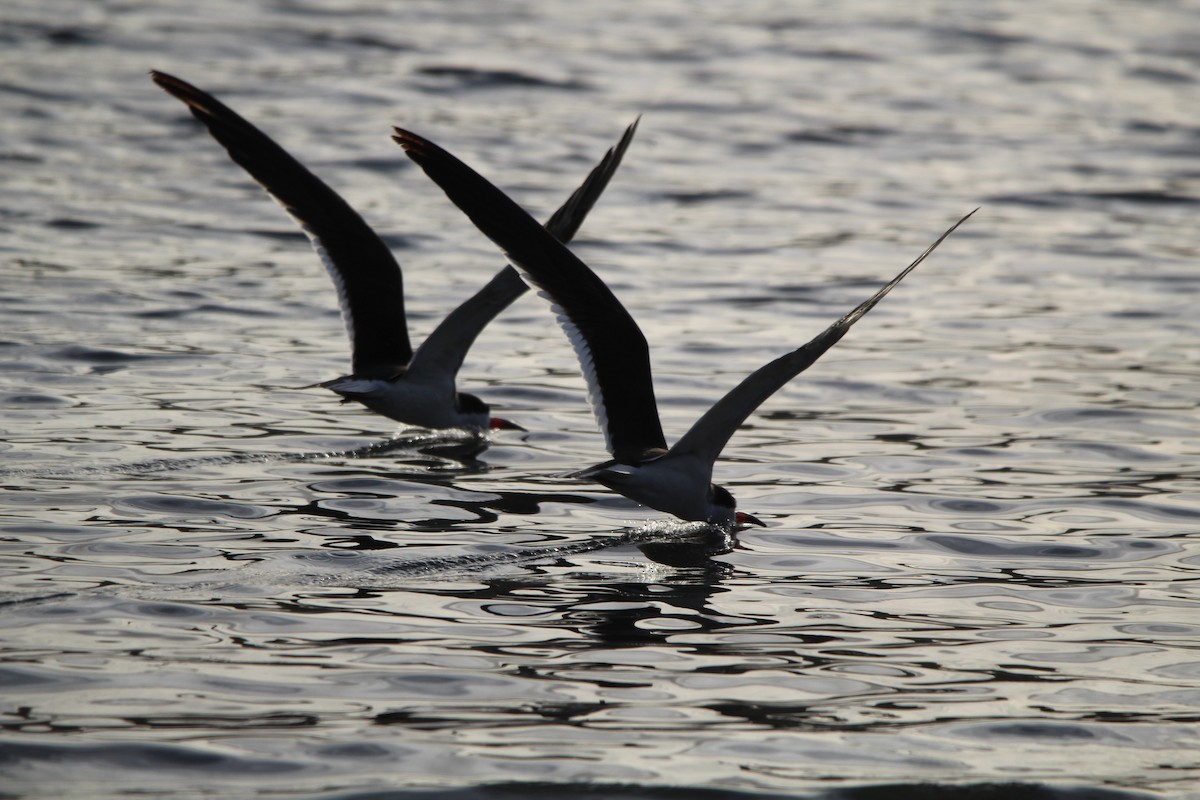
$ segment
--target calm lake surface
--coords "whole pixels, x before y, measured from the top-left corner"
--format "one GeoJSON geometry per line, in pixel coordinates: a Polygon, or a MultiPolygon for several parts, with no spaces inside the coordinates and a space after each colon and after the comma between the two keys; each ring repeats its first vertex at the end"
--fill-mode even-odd
{"type": "Polygon", "coordinates": [[[0,798],[653,798],[1200,798],[1200,237],[1200,7],[1193,0],[951,3],[443,2],[8,0],[0,11],[0,786],[0,798]],[[685,542],[701,533],[564,474],[606,459],[573,354],[542,300],[527,294],[482,334],[460,382],[529,431],[454,446],[304,387],[345,373],[349,354],[331,283],[296,226],[146,74],[156,67],[209,89],[273,136],[359,208],[401,259],[415,341],[504,264],[493,248],[388,138],[392,124],[425,134],[468,160],[541,217],[556,207],[639,113],[641,132],[575,246],[624,300],[650,339],[664,427],[673,439],[747,372],[803,342],[868,296],[966,211],[983,209],[814,367],[765,404],[728,445],[715,476],[769,527],[742,532],[731,552],[707,558],[685,542]]]}

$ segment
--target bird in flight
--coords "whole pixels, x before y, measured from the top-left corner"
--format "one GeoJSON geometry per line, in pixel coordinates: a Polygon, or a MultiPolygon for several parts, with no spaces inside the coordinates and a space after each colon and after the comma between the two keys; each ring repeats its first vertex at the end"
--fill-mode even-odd
{"type": "MultiPolygon", "coordinates": [[[[521,429],[512,422],[491,416],[489,407],[477,396],[456,390],[456,377],[466,354],[483,328],[527,289],[516,270],[507,265],[473,296],[450,313],[415,351],[408,336],[401,269],[388,247],[344,199],[263,132],[206,92],[168,73],[151,71],[151,80],[182,102],[239,165],[291,215],[307,235],[335,285],[351,345],[351,374],[317,384],[400,423],[430,429],[521,429]]],[[[636,129],[636,120],[545,226],[551,238],[564,243],[571,240],[618,167],[636,129]]]]}
{"type": "Polygon", "coordinates": [[[711,482],[715,460],[742,422],[776,391],[815,362],[975,211],[961,218],[900,273],[869,298],[804,345],[760,367],[713,405],[673,446],[667,448],[655,398],[646,338],[632,317],[607,286],[585,263],[562,245],[502,191],[444,149],[418,135],[397,127],[393,138],[467,216],[549,300],[578,357],[588,388],[590,401],[612,459],[575,474],[579,477],[591,479],[641,504],[688,521],[704,521],[729,530],[763,522],[737,509],[730,491],[711,482]]]}

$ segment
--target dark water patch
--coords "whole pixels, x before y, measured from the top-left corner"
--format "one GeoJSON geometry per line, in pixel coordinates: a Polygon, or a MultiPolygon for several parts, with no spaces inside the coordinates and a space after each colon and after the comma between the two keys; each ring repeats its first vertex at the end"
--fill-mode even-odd
{"type": "MultiPolygon", "coordinates": [[[[53,687],[60,689],[68,685],[76,685],[88,682],[78,677],[69,678],[38,667],[22,668],[12,664],[0,667],[0,689],[7,691],[36,691],[48,690],[53,687]]],[[[3,747],[0,745],[0,759],[3,759],[3,747]]]]}
{"type": "Polygon", "coordinates": [[[45,226],[65,230],[89,230],[101,227],[100,224],[84,220],[73,218],[60,218],[62,217],[49,220],[45,222],[45,226]]]}
{"type": "Polygon", "coordinates": [[[131,318],[142,319],[184,320],[199,312],[199,307],[190,306],[185,308],[163,309],[136,311],[130,313],[131,318]]]}
{"type": "MultiPolygon", "coordinates": [[[[47,160],[40,156],[33,154],[5,151],[0,152],[0,162],[22,164],[41,164],[47,160]]],[[[10,209],[0,210],[6,217],[19,216],[10,209]]],[[[25,217],[22,213],[21,218],[25,217]]]]}
{"type": "Polygon", "coordinates": [[[951,514],[994,515],[1006,515],[1011,512],[1014,504],[964,498],[933,498],[927,501],[929,508],[951,514]]]}
{"type": "Polygon", "coordinates": [[[1195,75],[1178,70],[1159,67],[1137,67],[1127,70],[1126,74],[1132,78],[1147,80],[1156,83],[1175,85],[1196,83],[1195,75]]]}
{"type": "Polygon", "coordinates": [[[108,557],[118,556],[133,564],[143,559],[149,561],[157,561],[165,558],[174,559],[198,559],[219,556],[219,551],[187,545],[163,544],[154,544],[134,542],[108,541],[102,540],[65,545],[60,552],[73,557],[84,558],[89,556],[108,557]]]}
{"type": "MultiPolygon", "coordinates": [[[[485,512],[489,509],[503,514],[530,515],[539,513],[543,505],[551,503],[558,504],[593,505],[598,502],[596,496],[563,493],[559,492],[545,493],[526,491],[494,491],[477,499],[458,501],[447,499],[437,502],[471,510],[481,519],[489,517],[485,512]]],[[[497,515],[490,515],[494,520],[497,515]]]]}
{"type": "Polygon", "coordinates": [[[268,731],[280,729],[309,728],[319,724],[319,717],[307,714],[283,713],[270,713],[258,716],[170,715],[125,718],[128,723],[140,727],[179,730],[221,731],[234,730],[263,730],[268,731]]]}
{"type": "Polygon", "coordinates": [[[313,754],[322,758],[345,759],[368,759],[383,758],[394,759],[400,756],[416,754],[417,751],[402,747],[386,746],[363,742],[365,743],[342,743],[325,745],[312,749],[313,754]]]}
{"type": "Polygon", "coordinates": [[[156,355],[141,353],[136,354],[123,351],[91,347],[84,345],[72,345],[52,352],[48,356],[70,361],[78,361],[97,364],[121,364],[149,360],[160,357],[156,355]]]}
{"type": "MultiPolygon", "coordinates": [[[[1180,546],[1170,541],[1141,539],[1134,535],[1103,537],[1048,539],[1030,542],[1023,538],[1012,539],[975,532],[954,535],[913,532],[898,540],[830,535],[818,536],[754,531],[752,538],[746,533],[747,543],[753,543],[758,551],[770,548],[801,551],[792,557],[774,557],[763,566],[828,569],[838,557],[830,554],[890,551],[901,553],[925,552],[930,553],[947,552],[980,559],[995,559],[1015,563],[1030,559],[1047,560],[1067,567],[1076,561],[1122,563],[1157,560],[1167,554],[1180,552],[1180,546]]],[[[871,569],[878,574],[883,568],[875,564],[871,569]]],[[[862,531],[862,525],[850,526],[856,531],[862,531]]]]}
{"type": "Polygon", "coordinates": [[[82,28],[64,28],[52,29],[44,32],[44,38],[53,44],[75,46],[96,44],[101,40],[95,31],[82,28]]]}
{"type": "Polygon", "coordinates": [[[710,191],[676,192],[659,192],[655,197],[682,205],[692,205],[704,203],[745,199],[755,196],[751,192],[731,190],[714,190],[710,191]]]}
{"type": "Polygon", "coordinates": [[[861,50],[857,50],[845,48],[835,48],[824,47],[820,48],[795,50],[791,52],[798,57],[839,62],[843,61],[866,62],[879,62],[883,60],[880,55],[861,50]]]}
{"type": "MultiPolygon", "coordinates": [[[[364,157],[351,159],[345,162],[348,166],[362,169],[375,174],[390,174],[404,172],[410,170],[413,166],[412,162],[404,158],[377,158],[364,157]]],[[[386,240],[390,246],[403,247],[409,246],[409,241],[406,237],[393,236],[390,240],[386,240]]]]}
{"type": "Polygon", "coordinates": [[[1116,190],[1099,192],[1075,193],[1079,196],[1104,201],[1117,201],[1153,205],[1192,205],[1200,203],[1200,198],[1195,196],[1178,194],[1163,190],[1116,190]]]}
{"type": "Polygon", "coordinates": [[[1114,319],[1133,320],[1146,320],[1165,319],[1171,316],[1163,310],[1152,310],[1132,309],[1130,310],[1121,310],[1107,313],[1107,316],[1114,319]]]}
{"type": "Polygon", "coordinates": [[[55,92],[9,83],[0,83],[0,94],[6,94],[17,95],[41,101],[54,102],[78,102],[78,95],[70,92],[55,92]]]}
{"type": "Polygon", "coordinates": [[[197,314],[213,314],[234,316],[247,318],[266,319],[275,318],[282,315],[276,311],[262,308],[240,307],[226,304],[206,303],[196,307],[193,312],[197,314]]]}
{"type": "Polygon", "coordinates": [[[1046,192],[1048,193],[1031,193],[996,195],[992,195],[985,198],[985,202],[989,204],[1007,204],[1027,206],[1037,208],[1064,207],[1072,204],[1068,197],[1060,193],[1046,192]]]}
{"type": "MultiPolygon", "coordinates": [[[[744,308],[784,305],[799,318],[804,305],[817,306],[821,303],[820,309],[814,308],[813,317],[825,309],[818,295],[810,287],[782,284],[771,288],[769,293],[760,295],[750,294],[740,294],[724,300],[725,303],[744,308]]],[[[685,345],[689,352],[704,352],[707,347],[709,352],[737,352],[740,346],[731,344],[720,345],[698,342],[685,345]]]]}
{"type": "Polygon", "coordinates": [[[307,45],[314,45],[318,47],[333,46],[347,46],[353,49],[370,49],[393,53],[409,52],[415,49],[412,45],[402,41],[377,34],[357,33],[338,33],[326,30],[306,31],[300,35],[292,37],[297,45],[303,47],[307,45]]]}
{"type": "Polygon", "coordinates": [[[580,798],[584,800],[1153,800],[1153,795],[1099,787],[1056,786],[1031,782],[957,783],[911,783],[872,785],[826,790],[775,792],[688,786],[684,780],[674,785],[644,785],[597,782],[575,783],[492,783],[460,788],[372,790],[310,796],[309,800],[563,800],[567,798],[580,798]]]}
{"type": "Polygon", "coordinates": [[[897,550],[906,547],[903,543],[891,541],[854,539],[845,539],[841,537],[833,536],[818,537],[786,533],[757,533],[754,540],[775,545],[781,545],[789,547],[808,547],[820,550],[837,549],[848,547],[867,550],[897,550]]]}
{"type": "Polygon", "coordinates": [[[1200,274],[1193,272],[1170,272],[1163,270],[1157,271],[1151,276],[1141,273],[1134,273],[1112,276],[1110,280],[1126,282],[1145,282],[1149,278],[1154,283],[1166,284],[1172,290],[1176,287],[1200,282],[1200,274]]]}
{"type": "Polygon", "coordinates": [[[347,493],[377,497],[391,497],[406,491],[406,483],[395,479],[365,476],[357,476],[349,478],[337,478],[326,481],[321,481],[310,484],[310,488],[314,491],[336,493],[347,493]]]}
{"type": "Polygon", "coordinates": [[[1118,733],[1111,729],[1061,722],[1035,721],[1014,721],[977,724],[969,724],[956,726],[958,734],[972,738],[992,740],[1001,739],[1029,739],[1061,743],[1092,742],[1104,740],[1120,742],[1128,745],[1133,744],[1136,740],[1118,733]]]}
{"type": "Polygon", "coordinates": [[[19,408],[51,408],[66,407],[74,405],[73,401],[67,398],[43,394],[27,393],[0,393],[0,406],[19,408]]]}
{"type": "MultiPolygon", "coordinates": [[[[1181,637],[1193,639],[1200,639],[1200,626],[1190,624],[1174,623],[1138,623],[1140,624],[1121,625],[1115,626],[1115,630],[1132,636],[1153,639],[1157,637],[1181,637]]],[[[1200,694],[1193,694],[1196,704],[1200,704],[1200,694]]]]}
{"type": "Polygon", "coordinates": [[[258,507],[242,504],[207,500],[193,497],[156,495],[143,497],[133,496],[120,498],[114,504],[114,509],[128,508],[149,511],[174,517],[213,516],[240,519],[256,519],[270,516],[278,512],[274,509],[258,507]]]}
{"type": "MultiPolygon", "coordinates": [[[[442,698],[484,698],[511,693],[515,695],[520,678],[512,677],[486,677],[475,674],[455,674],[449,671],[441,671],[436,673],[380,674],[375,678],[384,685],[388,693],[403,697],[442,698]]],[[[355,680],[361,680],[361,674],[355,680]]]]}
{"type": "Polygon", "coordinates": [[[1200,660],[1195,661],[1173,664],[1152,669],[1149,674],[1172,679],[1184,679],[1191,680],[1200,679],[1200,660]]]}
{"type": "Polygon", "coordinates": [[[999,195],[992,195],[985,199],[987,203],[1020,205],[1038,208],[1062,208],[1075,207],[1083,203],[1093,204],[1126,203],[1154,206],[1186,206],[1200,203],[1199,197],[1155,189],[1129,189],[1127,190],[1093,191],[1054,191],[999,195]]]}
{"type": "Polygon", "coordinates": [[[1194,423],[1184,415],[1149,409],[1113,407],[1082,406],[1072,407],[1049,408],[1031,414],[1029,418],[1032,423],[1040,428],[1048,426],[1060,428],[1064,426],[1088,428],[1094,430],[1113,430],[1127,434],[1136,433],[1150,437],[1174,438],[1185,440],[1195,437],[1194,423]]]}
{"type": "Polygon", "coordinates": [[[379,237],[389,249],[396,250],[410,249],[414,247],[414,243],[416,237],[402,235],[394,233],[378,233],[379,237]]]}
{"type": "Polygon", "coordinates": [[[91,45],[98,43],[100,39],[98,34],[99,28],[60,25],[10,20],[6,20],[4,27],[0,29],[0,42],[16,45],[31,39],[38,39],[57,46],[68,46],[91,45]]]}
{"type": "Polygon", "coordinates": [[[48,744],[10,741],[0,748],[0,764],[10,769],[52,765],[70,769],[73,773],[118,770],[156,771],[187,774],[192,773],[212,774],[216,772],[238,777],[290,774],[307,771],[311,768],[297,761],[241,758],[188,746],[138,743],[100,744],[48,744]]]}
{"type": "Polygon", "coordinates": [[[0,607],[10,607],[31,605],[46,602],[54,602],[68,599],[76,595],[72,592],[49,592],[36,594],[32,593],[23,594],[7,593],[0,593],[0,607]]]}
{"type": "Polygon", "coordinates": [[[844,125],[821,128],[809,128],[786,134],[785,139],[790,142],[813,144],[851,145],[859,143],[865,139],[876,139],[894,134],[894,130],[888,128],[873,126],[859,126],[844,125]]]}
{"type": "Polygon", "coordinates": [[[213,619],[217,617],[213,610],[195,605],[156,601],[152,602],[118,603],[113,606],[114,610],[120,611],[132,618],[156,619],[161,620],[186,620],[213,619]]]}
{"type": "Polygon", "coordinates": [[[416,789],[397,789],[317,795],[308,800],[563,800],[567,798],[582,798],[586,800],[779,800],[785,797],[802,800],[802,795],[752,792],[701,787],[628,785],[597,782],[575,783],[533,783],[518,782],[485,784],[460,788],[416,789]]]}
{"type": "Polygon", "coordinates": [[[1193,524],[1200,522],[1200,508],[1182,506],[1178,507],[1130,499],[1114,498],[1100,498],[1091,504],[1105,508],[1115,508],[1143,518],[1180,522],[1185,522],[1193,524]]]}
{"type": "Polygon", "coordinates": [[[945,40],[972,47],[981,46],[991,49],[1005,49],[1018,45],[1030,44],[1034,41],[1030,36],[1000,31],[995,28],[969,27],[950,25],[933,25],[928,31],[930,35],[945,40]]]}
{"type": "Polygon", "coordinates": [[[1181,130],[1181,126],[1155,120],[1136,119],[1128,121],[1124,124],[1124,129],[1132,133],[1139,133],[1160,134],[1174,132],[1181,130]]]}
{"type": "Polygon", "coordinates": [[[932,783],[894,784],[837,790],[820,796],[818,800],[1152,800],[1154,795],[1100,787],[1059,787],[1035,783],[1014,781],[1007,782],[968,784],[942,784],[932,783]]]}
{"type": "Polygon", "coordinates": [[[1092,560],[1096,559],[1119,560],[1152,558],[1174,549],[1165,543],[1130,540],[1108,540],[1101,546],[1091,546],[1072,543],[1044,543],[1027,544],[996,539],[975,535],[952,536],[936,534],[917,538],[922,541],[928,542],[936,548],[958,553],[988,558],[999,557],[1008,559],[1039,558],[1092,560]]]}
{"type": "Polygon", "coordinates": [[[416,73],[425,76],[453,80],[460,88],[469,89],[537,88],[560,89],[574,91],[592,89],[586,82],[575,80],[554,80],[515,70],[493,69],[445,65],[434,65],[417,68],[416,73]]]}

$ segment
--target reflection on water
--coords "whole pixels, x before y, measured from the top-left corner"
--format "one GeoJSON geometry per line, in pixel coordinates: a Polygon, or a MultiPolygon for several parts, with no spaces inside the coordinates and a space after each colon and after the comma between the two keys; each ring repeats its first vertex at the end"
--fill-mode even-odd
{"type": "Polygon", "coordinates": [[[0,793],[15,797],[563,798],[1144,798],[1195,794],[1200,710],[1197,523],[1196,166],[1194,15],[1178,4],[799,5],[591,4],[226,4],[63,7],[20,0],[5,9],[0,153],[7,190],[1,200],[0,495],[0,793]],[[502,260],[386,138],[395,123],[444,141],[540,214],[552,207],[634,113],[644,113],[640,136],[576,244],[647,329],[665,429],[681,431],[745,373],[813,334],[868,294],[967,207],[984,209],[816,366],[754,414],[725,451],[715,477],[770,526],[730,536],[658,518],[597,487],[561,476],[604,458],[573,355],[543,305],[523,298],[482,335],[464,368],[484,399],[531,430],[483,439],[405,431],[307,386],[343,372],[346,342],[329,281],[293,225],[146,76],[162,68],[218,93],[327,178],[383,235],[402,263],[416,338],[493,274],[502,260]]]}

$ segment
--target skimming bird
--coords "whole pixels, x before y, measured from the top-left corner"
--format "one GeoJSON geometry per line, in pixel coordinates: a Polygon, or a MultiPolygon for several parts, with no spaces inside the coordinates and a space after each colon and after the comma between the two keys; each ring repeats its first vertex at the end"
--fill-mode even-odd
{"type": "MultiPolygon", "coordinates": [[[[182,80],[160,71],[151,71],[152,81],[183,102],[227,151],[301,226],[334,282],[352,348],[351,374],[319,384],[380,414],[409,425],[433,429],[460,428],[479,430],[517,428],[511,421],[490,417],[488,406],[475,395],[456,391],[455,379],[466,353],[482,329],[528,288],[511,266],[507,266],[477,293],[449,314],[414,353],[408,337],[401,269],[388,247],[344,199],[260,130],[215,98],[182,80]]],[[[636,121],[545,226],[554,240],[569,243],[616,170],[636,130],[636,121]]]]}
{"type": "Polygon", "coordinates": [[[763,522],[736,509],[734,498],[725,488],[711,483],[714,462],[737,428],[759,405],[833,346],[849,329],[975,211],[961,218],[905,269],[873,295],[806,344],[757,369],[707,411],[673,446],[667,449],[655,399],[646,339],[632,317],[597,275],[494,185],[440,147],[413,133],[397,128],[393,137],[458,206],[552,302],[560,322],[577,353],[588,386],[591,403],[613,459],[577,473],[577,477],[590,478],[642,504],[688,521],[704,521],[728,529],[763,522]]]}

